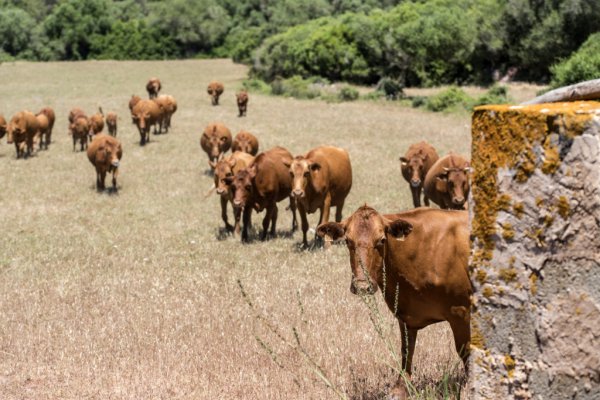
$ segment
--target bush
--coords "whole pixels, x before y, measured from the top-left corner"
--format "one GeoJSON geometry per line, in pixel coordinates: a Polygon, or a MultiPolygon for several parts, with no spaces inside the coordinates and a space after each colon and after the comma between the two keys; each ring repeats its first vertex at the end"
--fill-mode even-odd
{"type": "Polygon", "coordinates": [[[551,71],[553,75],[551,86],[555,88],[569,85],[588,80],[596,79],[600,79],[600,32],[590,36],[582,46],[569,58],[551,67],[551,71]]]}
{"type": "Polygon", "coordinates": [[[377,90],[383,93],[387,100],[395,100],[399,98],[403,97],[403,85],[398,81],[394,79],[387,77],[383,77],[377,85],[377,90]]]}
{"type": "Polygon", "coordinates": [[[450,87],[448,89],[428,98],[425,104],[426,109],[436,112],[445,111],[452,111],[456,110],[460,107],[465,108],[469,108],[473,100],[463,90],[457,87],[450,87]]]}
{"type": "Polygon", "coordinates": [[[359,98],[359,94],[358,90],[352,87],[345,85],[339,90],[337,98],[341,101],[353,101],[358,99],[359,98]]]}
{"type": "Polygon", "coordinates": [[[508,90],[506,86],[493,86],[483,95],[478,98],[472,103],[472,107],[474,107],[486,104],[506,104],[512,102],[508,95],[508,90]]]}
{"type": "Polygon", "coordinates": [[[269,94],[271,92],[271,88],[270,85],[263,81],[259,79],[245,79],[242,84],[244,89],[245,89],[250,92],[256,92],[265,94],[269,94]]]}
{"type": "Polygon", "coordinates": [[[318,79],[304,79],[299,76],[293,76],[292,78],[286,79],[275,79],[271,84],[271,94],[288,97],[292,97],[300,99],[313,99],[319,97],[321,93],[319,86],[320,82],[318,79]]]}

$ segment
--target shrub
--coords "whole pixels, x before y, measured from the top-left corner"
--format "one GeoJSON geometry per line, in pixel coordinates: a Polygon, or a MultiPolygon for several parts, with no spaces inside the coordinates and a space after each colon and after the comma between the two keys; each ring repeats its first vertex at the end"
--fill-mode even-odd
{"type": "Polygon", "coordinates": [[[469,108],[473,100],[463,90],[457,87],[450,87],[450,88],[428,98],[425,104],[426,109],[436,112],[445,111],[453,111],[460,107],[469,108]]]}
{"type": "Polygon", "coordinates": [[[319,97],[321,93],[319,86],[323,83],[315,78],[311,79],[304,79],[299,76],[294,76],[288,79],[275,79],[271,84],[271,93],[275,95],[279,95],[287,97],[292,97],[300,99],[313,99],[319,97]]]}
{"type": "Polygon", "coordinates": [[[493,86],[483,95],[478,98],[472,103],[472,107],[487,104],[506,104],[512,102],[508,95],[508,90],[506,86],[493,86]]]}
{"type": "Polygon", "coordinates": [[[359,94],[358,90],[354,88],[347,85],[345,85],[339,90],[337,98],[341,101],[353,101],[358,99],[359,98],[359,94]]]}
{"type": "Polygon", "coordinates": [[[574,84],[583,81],[600,78],[600,32],[590,36],[582,46],[569,58],[551,67],[551,71],[553,75],[551,83],[551,87],[559,87],[574,84]]]}
{"type": "Polygon", "coordinates": [[[388,100],[395,100],[399,98],[403,97],[403,85],[397,80],[387,77],[383,77],[377,85],[377,90],[383,93],[388,100]]]}
{"type": "Polygon", "coordinates": [[[260,93],[269,94],[271,91],[271,86],[265,82],[259,79],[251,78],[252,79],[248,79],[244,80],[242,84],[244,89],[251,92],[256,92],[260,93]]]}

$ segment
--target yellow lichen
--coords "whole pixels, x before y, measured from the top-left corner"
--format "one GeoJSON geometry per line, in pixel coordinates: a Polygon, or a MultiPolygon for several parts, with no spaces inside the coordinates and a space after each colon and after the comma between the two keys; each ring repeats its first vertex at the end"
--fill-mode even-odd
{"type": "MultiPolygon", "coordinates": [[[[470,345],[476,348],[480,349],[484,349],[485,347],[485,342],[484,337],[481,331],[478,322],[479,321],[475,318],[471,320],[471,336],[470,345]]],[[[476,314],[473,315],[476,316],[476,314]]]]}
{"type": "Polygon", "coordinates": [[[492,288],[490,286],[486,286],[483,290],[482,293],[484,297],[488,298],[492,297],[494,293],[492,288]]]}
{"type": "Polygon", "coordinates": [[[524,206],[522,202],[517,203],[513,204],[513,212],[515,216],[519,219],[521,219],[524,213],[524,206]]]}
{"type": "Polygon", "coordinates": [[[564,196],[560,196],[558,200],[557,206],[559,215],[564,219],[567,219],[570,215],[570,205],[568,199],[564,196]]]}
{"type": "Polygon", "coordinates": [[[547,137],[544,144],[544,161],[542,165],[542,171],[546,174],[553,174],[557,171],[560,166],[560,160],[559,153],[557,147],[552,145],[549,137],[547,137]]]}
{"type": "Polygon", "coordinates": [[[506,223],[502,224],[503,231],[502,232],[502,237],[506,240],[511,240],[514,238],[515,234],[515,232],[513,226],[509,223],[506,223]]]}
{"type": "Polygon", "coordinates": [[[541,207],[542,207],[544,203],[544,199],[540,197],[536,197],[535,201],[536,207],[540,208],[541,207]]]}
{"type": "Polygon", "coordinates": [[[509,355],[505,355],[504,360],[504,364],[506,368],[507,372],[507,376],[511,379],[514,375],[516,364],[514,358],[509,355]]]}
{"type": "Polygon", "coordinates": [[[549,227],[553,224],[554,220],[554,216],[553,216],[549,214],[543,218],[543,223],[545,227],[549,227]]]}
{"type": "Polygon", "coordinates": [[[537,285],[538,277],[535,273],[531,273],[529,279],[530,285],[530,289],[531,293],[535,296],[537,293],[537,285]]]}
{"type": "Polygon", "coordinates": [[[510,209],[511,197],[507,194],[503,194],[498,197],[497,202],[497,206],[498,210],[507,211],[507,213],[510,209]]]}
{"type": "Polygon", "coordinates": [[[486,283],[487,274],[484,270],[480,269],[478,269],[476,273],[476,280],[482,285],[486,283]]]}
{"type": "Polygon", "coordinates": [[[517,275],[517,270],[513,267],[509,268],[501,268],[499,271],[499,278],[508,283],[512,282],[516,279],[517,275]]]}

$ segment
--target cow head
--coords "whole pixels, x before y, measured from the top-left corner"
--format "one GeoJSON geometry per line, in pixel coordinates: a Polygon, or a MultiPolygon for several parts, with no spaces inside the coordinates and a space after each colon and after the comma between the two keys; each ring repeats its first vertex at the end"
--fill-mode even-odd
{"type": "Polygon", "coordinates": [[[216,163],[211,161],[209,162],[212,168],[214,168],[214,178],[215,186],[217,194],[224,195],[229,192],[230,186],[233,182],[234,178],[233,169],[236,163],[236,159],[232,157],[217,162],[216,163]]]}
{"type": "Polygon", "coordinates": [[[322,237],[326,237],[336,240],[344,238],[349,251],[352,276],[350,289],[353,294],[372,294],[376,292],[378,286],[382,286],[383,280],[383,265],[386,249],[388,245],[388,240],[402,240],[412,232],[412,225],[403,219],[391,221],[385,218],[372,208],[366,205],[361,207],[352,215],[340,223],[330,222],[320,225],[317,230],[317,234],[322,237]]]}
{"type": "Polygon", "coordinates": [[[250,167],[240,170],[232,179],[231,177],[226,179],[227,181],[231,181],[231,188],[233,191],[233,204],[234,208],[242,208],[246,206],[252,196],[254,188],[253,187],[253,179],[256,175],[256,165],[251,165],[250,167]]]}
{"type": "Polygon", "coordinates": [[[210,149],[208,153],[210,160],[220,160],[226,151],[230,148],[231,144],[231,136],[223,133],[219,133],[217,129],[217,125],[213,125],[206,128],[203,133],[203,139],[207,144],[210,149]]]}
{"type": "Polygon", "coordinates": [[[116,146],[110,145],[106,145],[99,147],[96,153],[96,160],[101,164],[107,165],[108,163],[112,169],[117,169],[120,164],[120,160],[118,154],[118,150],[116,146]]]}
{"type": "Polygon", "coordinates": [[[400,157],[401,168],[406,171],[405,176],[409,176],[409,182],[412,187],[418,188],[422,186],[425,176],[425,164],[427,160],[427,155],[420,154],[416,154],[409,158],[404,157],[400,157]]]}
{"type": "Polygon", "coordinates": [[[0,139],[3,138],[7,131],[7,125],[5,120],[0,115],[0,139]]]}
{"type": "Polygon", "coordinates": [[[292,179],[292,196],[297,199],[303,199],[306,195],[306,188],[310,183],[316,174],[320,172],[321,168],[320,164],[302,156],[296,156],[291,163],[287,160],[283,160],[284,164],[289,167],[290,174],[292,179]]]}
{"type": "Polygon", "coordinates": [[[138,102],[141,101],[141,97],[140,97],[136,95],[132,95],[132,96],[129,102],[129,107],[130,111],[133,111],[133,109],[138,102]]]}
{"type": "Polygon", "coordinates": [[[468,162],[463,168],[444,168],[444,172],[436,177],[436,189],[439,191],[448,193],[451,203],[447,205],[453,209],[464,209],[464,205],[468,197],[470,189],[468,174],[470,170],[468,162]]]}

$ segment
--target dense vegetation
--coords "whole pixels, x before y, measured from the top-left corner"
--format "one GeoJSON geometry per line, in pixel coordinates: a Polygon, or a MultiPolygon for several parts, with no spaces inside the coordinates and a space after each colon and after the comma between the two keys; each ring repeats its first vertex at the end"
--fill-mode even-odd
{"type": "MultiPolygon", "coordinates": [[[[371,84],[385,76],[409,86],[471,82],[486,83],[512,69],[518,78],[547,83],[560,69],[551,67],[573,54],[590,35],[600,30],[600,3],[596,0],[322,0],[174,0],[164,1],[142,0],[0,0],[0,60],[156,59],[222,56],[253,65],[253,74],[264,79],[318,76],[329,79],[371,84]]],[[[586,62],[589,67],[585,76],[599,76],[597,64],[586,62]]],[[[580,63],[581,56],[571,63],[580,63]]]]}

